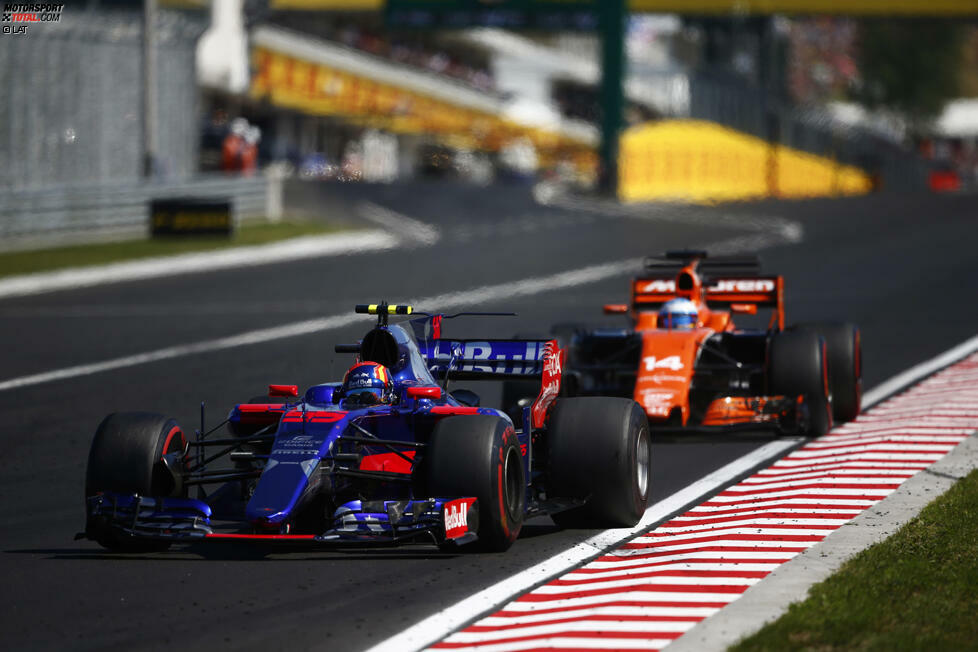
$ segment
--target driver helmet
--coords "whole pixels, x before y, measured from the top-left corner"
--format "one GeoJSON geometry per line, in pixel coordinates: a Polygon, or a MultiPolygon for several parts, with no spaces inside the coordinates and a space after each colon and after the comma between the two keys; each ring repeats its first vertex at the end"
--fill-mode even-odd
{"type": "Polygon", "coordinates": [[[342,387],[342,394],[344,401],[362,405],[370,405],[384,403],[390,403],[392,394],[392,384],[390,372],[387,368],[375,362],[361,362],[352,366],[345,374],[342,387]]]}
{"type": "Polygon", "coordinates": [[[676,329],[690,329],[696,326],[698,319],[698,311],[695,303],[687,299],[677,298],[666,302],[659,311],[657,324],[659,328],[676,329]]]}

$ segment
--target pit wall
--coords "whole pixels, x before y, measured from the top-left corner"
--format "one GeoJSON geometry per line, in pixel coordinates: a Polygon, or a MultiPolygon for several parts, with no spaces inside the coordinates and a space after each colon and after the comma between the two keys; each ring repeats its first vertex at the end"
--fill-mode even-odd
{"type": "Polygon", "coordinates": [[[779,145],[771,146],[764,140],[710,122],[690,120],[669,120],[644,124],[628,129],[621,138],[619,165],[619,198],[624,201],[672,200],[702,203],[757,199],[768,197],[797,198],[867,194],[872,188],[870,176],[856,167],[840,164],[830,159],[779,145]]]}

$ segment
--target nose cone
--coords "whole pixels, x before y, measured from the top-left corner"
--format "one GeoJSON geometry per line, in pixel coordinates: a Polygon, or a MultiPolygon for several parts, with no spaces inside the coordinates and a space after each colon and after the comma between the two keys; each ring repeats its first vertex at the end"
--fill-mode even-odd
{"type": "Polygon", "coordinates": [[[263,529],[278,529],[285,521],[289,513],[282,511],[276,511],[272,508],[265,507],[252,510],[249,505],[247,512],[247,518],[256,528],[263,529]]]}
{"type": "Polygon", "coordinates": [[[308,483],[309,476],[318,464],[318,458],[313,458],[298,462],[278,463],[264,471],[246,508],[246,517],[255,527],[265,529],[278,527],[290,517],[308,483]]]}

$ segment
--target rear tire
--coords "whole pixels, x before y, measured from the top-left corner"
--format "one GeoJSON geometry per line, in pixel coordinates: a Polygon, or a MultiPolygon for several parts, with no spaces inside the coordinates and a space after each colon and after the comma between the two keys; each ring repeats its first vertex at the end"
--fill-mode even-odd
{"type": "Polygon", "coordinates": [[[833,416],[836,422],[846,422],[855,419],[860,412],[862,395],[861,362],[861,337],[859,328],[851,323],[826,323],[801,324],[798,330],[809,330],[815,332],[825,340],[826,345],[829,385],[833,416]]]}
{"type": "Polygon", "coordinates": [[[828,386],[828,374],[824,340],[816,332],[805,330],[795,330],[775,334],[771,339],[768,352],[769,386],[770,393],[794,397],[803,395],[809,411],[809,425],[805,435],[816,437],[826,434],[832,428],[832,417],[828,386]]]}
{"type": "MultiPolygon", "coordinates": [[[[186,451],[186,438],[175,420],[154,413],[134,412],[109,414],[99,425],[92,443],[87,463],[85,493],[86,499],[101,491],[109,491],[155,497],[186,496],[186,491],[178,487],[161,463],[164,455],[186,451]]],[[[86,528],[87,533],[105,548],[118,551],[135,552],[164,550],[170,546],[168,542],[146,541],[118,537],[104,522],[89,518],[86,528]]]]}
{"type": "Polygon", "coordinates": [[[477,497],[479,511],[478,548],[486,551],[499,552],[507,550],[517,538],[523,523],[526,504],[526,487],[521,450],[513,426],[503,418],[487,415],[448,416],[436,424],[427,449],[424,464],[426,471],[428,496],[442,498],[477,497]]]}
{"type": "Polygon", "coordinates": [[[584,506],[553,515],[554,522],[565,527],[607,525],[618,527],[632,527],[641,519],[648,505],[650,490],[651,439],[646,415],[639,405],[630,399],[602,397],[559,398],[554,408],[548,432],[551,496],[555,498],[588,499],[584,506]]]}

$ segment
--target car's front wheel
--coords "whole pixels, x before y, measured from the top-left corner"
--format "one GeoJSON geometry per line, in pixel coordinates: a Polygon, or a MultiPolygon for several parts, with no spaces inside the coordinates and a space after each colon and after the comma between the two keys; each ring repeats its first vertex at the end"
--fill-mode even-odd
{"type": "Polygon", "coordinates": [[[800,325],[799,329],[813,331],[825,340],[828,371],[828,377],[834,422],[847,422],[856,418],[861,410],[862,388],[861,347],[861,337],[859,327],[849,323],[820,322],[800,325]]]}
{"type": "Polygon", "coordinates": [[[771,339],[768,354],[769,388],[772,393],[792,397],[803,395],[808,408],[808,425],[805,434],[816,438],[825,434],[832,428],[832,412],[829,395],[828,367],[824,340],[815,332],[808,330],[795,330],[775,334],[771,339]]]}
{"type": "Polygon", "coordinates": [[[425,454],[428,495],[439,498],[476,497],[478,501],[478,539],[483,550],[498,552],[507,550],[517,538],[522,527],[526,504],[526,488],[521,450],[512,425],[505,419],[489,415],[448,416],[436,424],[425,454]]]}
{"type": "MultiPolygon", "coordinates": [[[[185,471],[187,442],[181,429],[175,420],[157,414],[141,412],[111,413],[99,425],[90,449],[86,472],[85,499],[103,491],[159,497],[186,496],[186,490],[174,476],[174,472],[185,471]],[[169,470],[163,459],[168,457],[169,470]]],[[[89,518],[86,527],[87,534],[106,548],[119,551],[143,551],[167,549],[168,542],[142,541],[118,536],[103,519],[89,518]]]]}

